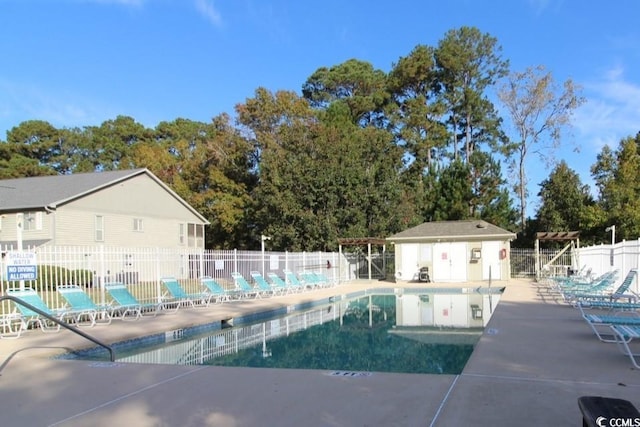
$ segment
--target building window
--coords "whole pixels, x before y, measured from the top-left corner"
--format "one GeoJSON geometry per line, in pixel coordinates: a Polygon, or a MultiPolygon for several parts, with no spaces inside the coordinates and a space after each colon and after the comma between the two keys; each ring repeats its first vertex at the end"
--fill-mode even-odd
{"type": "Polygon", "coordinates": [[[104,217],[101,215],[96,215],[95,218],[95,241],[99,242],[103,242],[104,240],[104,217]]]}
{"type": "Polygon", "coordinates": [[[204,248],[204,225],[200,224],[189,223],[187,231],[188,237],[188,247],[193,248],[204,248]]]}
{"type": "Polygon", "coordinates": [[[134,218],[133,221],[133,231],[138,232],[142,232],[144,231],[143,226],[143,220],[139,218],[134,218]]]}
{"type": "Polygon", "coordinates": [[[23,230],[27,231],[38,230],[42,230],[42,212],[26,212],[23,217],[23,230]]]}
{"type": "Polygon", "coordinates": [[[186,237],[185,234],[185,225],[184,223],[180,223],[179,226],[179,244],[184,246],[186,237]]]}

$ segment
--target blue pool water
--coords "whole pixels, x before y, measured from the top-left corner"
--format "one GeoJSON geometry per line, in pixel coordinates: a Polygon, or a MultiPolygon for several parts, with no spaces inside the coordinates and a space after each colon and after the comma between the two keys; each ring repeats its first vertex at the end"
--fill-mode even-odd
{"type": "MultiPolygon", "coordinates": [[[[117,361],[124,363],[143,363],[335,370],[343,372],[386,372],[456,374],[461,372],[499,300],[502,289],[472,288],[448,289],[417,288],[413,289],[379,289],[351,294],[238,318],[224,324],[218,323],[171,331],[135,340],[119,343],[114,346],[117,361]]],[[[104,350],[92,350],[66,356],[71,358],[99,359],[104,357],[104,350]]]]}

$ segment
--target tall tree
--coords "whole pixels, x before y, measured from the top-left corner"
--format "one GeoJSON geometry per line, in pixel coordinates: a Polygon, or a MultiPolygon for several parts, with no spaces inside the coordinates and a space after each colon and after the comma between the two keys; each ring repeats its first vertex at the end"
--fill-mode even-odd
{"type": "Polygon", "coordinates": [[[640,234],[640,132],[634,137],[629,137],[621,140],[617,149],[613,153],[608,146],[604,147],[596,163],[592,168],[592,174],[600,191],[599,203],[606,215],[600,226],[601,231],[606,225],[616,224],[616,234],[618,239],[636,239],[640,234]]]}
{"type": "Polygon", "coordinates": [[[338,237],[384,236],[390,228],[397,232],[401,218],[396,212],[400,197],[398,174],[401,164],[402,151],[395,145],[391,134],[373,126],[362,127],[352,121],[351,109],[344,102],[333,102],[323,111],[314,110],[304,99],[298,99],[292,94],[272,94],[262,91],[257,96],[238,107],[240,121],[255,138],[256,148],[260,151],[259,182],[254,194],[257,206],[256,217],[257,229],[272,237],[271,244],[279,249],[336,250],[338,237]]]}
{"type": "Polygon", "coordinates": [[[61,141],[62,141],[61,131],[56,128],[48,122],[40,120],[30,120],[21,123],[7,132],[7,144],[12,147],[12,152],[30,159],[37,160],[40,165],[52,167],[54,163],[58,160],[63,152],[61,141]]]}
{"type": "Polygon", "coordinates": [[[95,171],[127,169],[132,168],[133,164],[130,158],[133,146],[138,143],[150,140],[154,131],[137,122],[132,117],[126,116],[117,116],[116,119],[104,121],[98,128],[94,126],[86,128],[91,142],[91,150],[87,150],[87,157],[86,161],[93,163],[95,171]]]}
{"type": "Polygon", "coordinates": [[[440,77],[444,89],[441,96],[447,106],[448,122],[451,134],[453,149],[453,159],[458,158],[458,143],[461,138],[464,142],[464,161],[468,162],[471,154],[480,143],[498,144],[504,138],[500,126],[500,120],[494,106],[485,93],[488,88],[508,73],[508,61],[502,59],[501,54],[502,49],[495,38],[473,27],[463,27],[448,31],[440,42],[434,54],[440,77]]]}
{"type": "Polygon", "coordinates": [[[317,227],[316,214],[319,204],[317,200],[322,188],[308,182],[318,176],[318,171],[309,169],[313,166],[312,159],[318,157],[314,143],[317,134],[318,122],[315,112],[306,100],[289,91],[280,91],[273,93],[264,88],[258,88],[255,92],[255,96],[236,106],[239,123],[243,126],[254,147],[258,176],[258,183],[252,195],[256,203],[254,215],[255,243],[259,245],[260,233],[272,236],[271,244],[274,248],[295,250],[307,248],[306,241],[321,246],[324,242],[317,227]]]}
{"type": "Polygon", "coordinates": [[[382,111],[384,106],[388,101],[389,96],[386,90],[386,75],[383,71],[375,69],[370,63],[355,59],[351,59],[343,63],[330,68],[322,67],[316,70],[303,85],[302,91],[304,98],[308,100],[314,108],[325,109],[333,102],[341,102],[348,106],[352,122],[364,126],[374,124],[381,126],[383,117],[382,111]]]}
{"type": "MultiPolygon", "coordinates": [[[[569,167],[563,159],[552,171],[548,178],[541,182],[539,195],[541,202],[536,218],[541,231],[586,231],[589,227],[588,223],[587,208],[595,203],[590,193],[589,187],[581,182],[578,174],[569,167]]],[[[588,232],[583,234],[580,238],[588,236],[588,232]]]]}
{"type": "Polygon", "coordinates": [[[429,189],[432,187],[424,181],[435,160],[433,156],[436,149],[445,147],[448,139],[446,126],[441,122],[444,111],[444,105],[437,96],[441,87],[435,66],[434,49],[420,44],[408,56],[400,58],[389,74],[388,85],[394,103],[387,109],[399,146],[404,147],[406,167],[401,178],[420,222],[424,221],[423,214],[429,210],[428,206],[430,199],[429,189]]]}
{"type": "Polygon", "coordinates": [[[512,203],[506,183],[502,176],[501,164],[493,158],[490,154],[476,149],[471,155],[469,161],[469,170],[472,194],[470,202],[470,215],[474,218],[480,218],[506,229],[513,230],[517,221],[517,211],[512,207],[512,203]]]}
{"type": "Polygon", "coordinates": [[[250,195],[254,185],[253,167],[251,163],[253,147],[231,124],[230,118],[224,114],[214,118],[211,123],[198,122],[185,119],[177,119],[172,122],[162,122],[156,127],[154,139],[137,143],[131,149],[130,160],[136,167],[147,167],[210,221],[211,225],[206,229],[207,245],[214,248],[247,247],[251,240],[248,214],[250,213],[252,202],[250,195]]]}
{"type": "Polygon", "coordinates": [[[471,217],[469,209],[470,202],[473,196],[471,185],[469,167],[460,158],[453,161],[439,172],[438,177],[437,191],[434,194],[435,198],[432,219],[436,221],[443,220],[460,220],[467,219],[471,217]]]}
{"type": "Polygon", "coordinates": [[[504,144],[503,148],[508,160],[509,169],[514,175],[514,190],[519,197],[520,219],[521,231],[526,229],[526,211],[528,194],[527,187],[528,182],[526,164],[529,154],[534,154],[545,160],[549,161],[560,144],[563,129],[569,126],[572,114],[585,100],[580,95],[580,88],[569,79],[564,82],[561,90],[556,84],[551,73],[546,71],[542,66],[528,68],[523,72],[515,72],[509,75],[506,83],[500,88],[498,95],[508,112],[516,134],[513,143],[504,144]]]}

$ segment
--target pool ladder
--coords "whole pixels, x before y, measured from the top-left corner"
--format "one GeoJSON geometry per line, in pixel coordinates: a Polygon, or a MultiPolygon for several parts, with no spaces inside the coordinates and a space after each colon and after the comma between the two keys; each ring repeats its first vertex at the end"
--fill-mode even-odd
{"type": "Polygon", "coordinates": [[[60,326],[89,340],[90,341],[108,350],[111,362],[115,362],[115,354],[113,348],[79,329],[70,325],[69,324],[54,317],[32,305],[27,303],[16,297],[8,295],[0,296],[0,301],[7,300],[13,301],[15,303],[24,306],[60,326]]]}

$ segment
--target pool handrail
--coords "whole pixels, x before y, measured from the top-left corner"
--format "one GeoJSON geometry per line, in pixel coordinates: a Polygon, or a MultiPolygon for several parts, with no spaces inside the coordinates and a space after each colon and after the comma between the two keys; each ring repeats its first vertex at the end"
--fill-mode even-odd
{"type": "Polygon", "coordinates": [[[26,307],[39,315],[44,317],[51,321],[68,330],[79,335],[108,350],[110,355],[110,361],[115,363],[115,353],[112,347],[95,338],[81,330],[72,326],[67,323],[56,318],[36,307],[23,301],[19,298],[8,295],[0,295],[0,301],[7,300],[13,301],[15,303],[26,307]]]}

